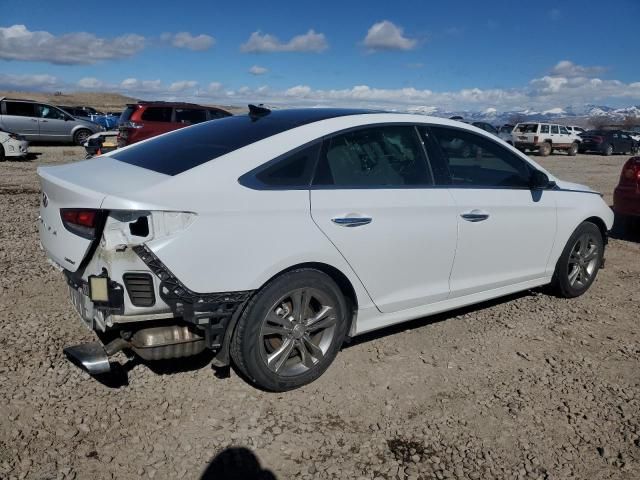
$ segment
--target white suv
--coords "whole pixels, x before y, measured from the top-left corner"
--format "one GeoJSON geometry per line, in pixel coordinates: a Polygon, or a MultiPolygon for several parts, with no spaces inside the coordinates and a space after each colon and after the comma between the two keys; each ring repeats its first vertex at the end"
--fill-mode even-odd
{"type": "Polygon", "coordinates": [[[513,131],[512,136],[513,145],[521,151],[533,150],[538,152],[540,156],[548,156],[554,150],[562,150],[566,151],[568,155],[573,156],[578,153],[581,139],[578,135],[571,132],[564,126],[556,124],[530,122],[517,124],[513,131]]]}

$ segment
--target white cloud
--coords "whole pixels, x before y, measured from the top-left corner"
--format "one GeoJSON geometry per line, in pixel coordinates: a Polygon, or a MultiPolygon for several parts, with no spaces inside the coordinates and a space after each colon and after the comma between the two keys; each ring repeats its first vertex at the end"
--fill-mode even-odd
{"type": "Polygon", "coordinates": [[[249,69],[249,73],[253,74],[254,75],[262,75],[267,73],[268,69],[264,67],[256,65],[254,65],[249,69]]]}
{"type": "Polygon", "coordinates": [[[105,86],[103,82],[94,77],[85,77],[80,79],[77,84],[80,88],[89,89],[99,89],[105,86]]]}
{"type": "Polygon", "coordinates": [[[562,60],[555,65],[551,71],[552,75],[556,75],[566,77],[580,77],[584,76],[588,77],[595,76],[604,72],[606,69],[601,66],[593,66],[587,67],[576,64],[568,60],[562,60]]]}
{"type": "Polygon", "coordinates": [[[198,86],[198,81],[189,81],[185,80],[181,81],[174,82],[169,86],[168,90],[171,92],[182,92],[186,90],[192,89],[198,86]]]}
{"type": "Polygon", "coordinates": [[[219,82],[212,82],[208,85],[207,90],[211,93],[216,93],[222,91],[223,85],[219,82]]]}
{"type": "Polygon", "coordinates": [[[387,20],[383,20],[382,22],[376,23],[370,27],[366,36],[363,42],[364,46],[371,51],[388,50],[412,50],[417,44],[417,40],[409,38],[404,36],[404,32],[402,28],[387,20]]]}
{"type": "Polygon", "coordinates": [[[328,44],[324,34],[320,33],[316,33],[312,28],[305,34],[295,36],[287,42],[280,41],[276,36],[258,31],[252,33],[247,42],[241,45],[241,51],[247,53],[263,53],[286,52],[309,52],[320,53],[328,48],[328,44]]]}
{"type": "Polygon", "coordinates": [[[70,33],[57,36],[45,31],[29,31],[25,25],[15,25],[8,27],[0,27],[0,59],[8,60],[41,61],[56,64],[92,64],[99,61],[131,57],[145,47],[145,38],[135,34],[127,34],[109,39],[98,37],[91,33],[81,32],[70,33]]]}
{"type": "Polygon", "coordinates": [[[58,86],[60,83],[56,77],[46,74],[36,74],[32,75],[26,74],[6,74],[0,73],[0,87],[12,89],[16,88],[21,89],[31,89],[38,90],[46,88],[52,88],[58,86]]]}
{"type": "Polygon", "coordinates": [[[214,37],[205,34],[193,35],[188,32],[180,32],[175,34],[169,33],[165,33],[161,35],[161,39],[169,43],[176,48],[183,48],[195,51],[203,51],[208,49],[215,45],[216,41],[214,37]]]}

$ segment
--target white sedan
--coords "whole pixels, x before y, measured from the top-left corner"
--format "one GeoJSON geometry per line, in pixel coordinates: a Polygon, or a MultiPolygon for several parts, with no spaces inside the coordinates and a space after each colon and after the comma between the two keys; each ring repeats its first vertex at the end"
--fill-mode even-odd
{"type": "Polygon", "coordinates": [[[110,370],[109,356],[124,348],[147,360],[192,356],[208,348],[216,352],[214,365],[233,364],[255,385],[276,392],[303,386],[322,375],[347,338],[386,326],[549,284],[558,296],[577,297],[589,289],[603,263],[604,247],[614,216],[598,193],[584,186],[561,181],[512,147],[480,129],[459,122],[417,115],[334,109],[269,110],[252,106],[249,114],[204,123],[173,132],[82,162],[38,169],[42,188],[39,234],[47,255],[65,274],[73,303],[88,327],[113,340],[106,345],[98,342],[66,348],[67,354],[95,375],[110,370]]]}
{"type": "Polygon", "coordinates": [[[29,143],[23,136],[4,131],[0,129],[0,161],[4,161],[5,159],[10,157],[15,158],[27,156],[28,152],[29,143]]]}

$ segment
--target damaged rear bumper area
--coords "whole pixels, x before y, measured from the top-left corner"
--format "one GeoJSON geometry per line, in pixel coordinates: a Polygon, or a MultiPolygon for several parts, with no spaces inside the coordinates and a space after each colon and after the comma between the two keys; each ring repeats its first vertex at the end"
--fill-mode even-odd
{"type": "Polygon", "coordinates": [[[214,293],[203,293],[195,292],[186,287],[144,243],[130,247],[132,251],[145,264],[149,272],[124,273],[119,278],[122,282],[109,278],[108,270],[104,267],[101,274],[82,277],[65,271],[70,290],[72,302],[78,312],[92,329],[101,330],[112,340],[107,343],[95,342],[65,348],[64,352],[72,361],[93,375],[108,373],[112,367],[109,357],[125,349],[133,352],[144,360],[160,360],[184,357],[198,354],[207,349],[217,352],[221,351],[224,365],[227,354],[229,336],[227,332],[234,320],[234,315],[239,314],[254,291],[245,291],[214,293]],[[156,302],[156,295],[172,312],[141,315],[127,315],[125,295],[131,303],[148,301],[151,306],[156,302]],[[145,280],[144,275],[155,276],[159,281],[145,280]],[[108,325],[108,329],[94,327],[108,325]],[[96,326],[95,319],[102,319],[96,326]]]}

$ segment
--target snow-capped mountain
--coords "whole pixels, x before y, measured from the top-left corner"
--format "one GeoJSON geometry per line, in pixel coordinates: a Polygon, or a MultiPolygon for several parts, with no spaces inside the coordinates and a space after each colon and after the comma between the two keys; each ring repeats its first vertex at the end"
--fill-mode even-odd
{"type": "Polygon", "coordinates": [[[617,108],[600,105],[587,104],[583,105],[559,106],[540,111],[530,109],[509,111],[500,111],[491,107],[481,111],[464,110],[460,111],[451,111],[433,106],[417,106],[408,108],[407,112],[448,118],[454,116],[461,116],[467,121],[483,121],[497,125],[517,121],[550,121],[563,119],[563,123],[571,122],[580,125],[587,125],[590,118],[595,117],[602,117],[613,124],[620,123],[627,117],[637,117],[640,124],[640,105],[617,108]]]}

